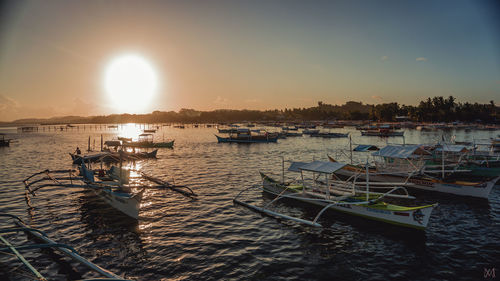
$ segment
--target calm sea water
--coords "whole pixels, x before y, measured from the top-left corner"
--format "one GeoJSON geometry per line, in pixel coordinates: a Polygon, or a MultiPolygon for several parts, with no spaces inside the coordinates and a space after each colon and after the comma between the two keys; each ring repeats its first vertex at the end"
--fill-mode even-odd
{"type": "MultiPolygon", "coordinates": [[[[3,129],[16,142],[7,148],[0,148],[0,211],[16,214],[33,226],[41,229],[57,242],[70,244],[91,261],[127,278],[145,280],[394,280],[402,279],[421,280],[484,280],[484,270],[494,268],[499,272],[500,212],[500,186],[495,186],[488,201],[416,192],[420,204],[439,202],[439,206],[433,213],[426,232],[411,231],[358,218],[329,213],[320,221],[326,228],[318,229],[261,215],[233,203],[232,199],[241,189],[260,182],[259,170],[280,175],[282,158],[301,161],[326,160],[327,153],[338,158],[342,156],[338,149],[348,149],[348,139],[328,139],[301,137],[281,140],[276,144],[218,144],[214,135],[216,128],[179,128],[163,127],[156,134],[156,139],[175,138],[175,149],[160,149],[157,160],[139,161],[128,166],[176,183],[188,185],[200,195],[196,202],[168,190],[148,189],[143,197],[139,221],[130,220],[116,212],[90,192],[49,188],[39,192],[27,205],[22,179],[35,172],[45,169],[66,169],[72,167],[69,155],[78,146],[86,148],[89,135],[97,148],[101,133],[106,140],[114,138],[119,134],[132,135],[140,128],[130,125],[121,130],[72,130],[17,134],[15,130],[3,129]]],[[[52,279],[63,280],[95,276],[90,274],[78,275],[86,269],[67,264],[59,257],[45,252],[35,251],[27,255],[41,272],[52,279]]],[[[290,215],[312,219],[318,210],[283,202],[275,208],[290,215]]],[[[435,142],[441,139],[441,133],[428,133],[407,129],[405,141],[409,143],[435,142]]],[[[447,138],[455,134],[457,140],[496,137],[500,132],[453,132],[446,132],[447,138]]],[[[340,132],[352,132],[355,143],[384,145],[387,140],[375,137],[361,137],[358,131],[347,128],[334,130],[340,132]]],[[[16,264],[2,256],[1,280],[12,274],[15,280],[22,279],[15,269],[16,264]]],[[[271,200],[260,191],[251,189],[244,198],[260,205],[271,200]]],[[[389,138],[389,142],[402,142],[402,138],[389,138]]],[[[366,155],[360,155],[357,160],[366,162],[366,155]]],[[[25,239],[26,235],[20,234],[18,240],[25,239]]]]}

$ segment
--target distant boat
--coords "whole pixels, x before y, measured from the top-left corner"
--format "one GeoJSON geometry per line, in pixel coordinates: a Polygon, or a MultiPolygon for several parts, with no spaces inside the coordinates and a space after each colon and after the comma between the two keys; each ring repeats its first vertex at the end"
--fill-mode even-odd
{"type": "Polygon", "coordinates": [[[155,133],[156,131],[156,129],[146,129],[142,132],[147,133],[155,133]]]}
{"type": "Polygon", "coordinates": [[[299,132],[296,132],[284,131],[284,133],[286,136],[287,137],[295,137],[302,136],[303,134],[299,132]]]}
{"type": "Polygon", "coordinates": [[[172,148],[174,144],[174,140],[172,140],[165,142],[153,142],[153,135],[148,133],[144,133],[140,135],[139,136],[139,140],[137,141],[127,141],[122,144],[125,147],[150,148],[172,148]]]}
{"type": "Polygon", "coordinates": [[[222,133],[227,133],[225,134],[232,133],[237,133],[238,130],[234,128],[222,128],[217,130],[219,131],[217,132],[222,133]]]}
{"type": "Polygon", "coordinates": [[[123,151],[119,152],[102,152],[84,155],[79,155],[70,153],[71,159],[72,157],[73,164],[91,163],[100,162],[115,163],[120,161],[120,159],[124,161],[134,161],[146,159],[151,159],[156,158],[158,149],[151,152],[127,152],[123,151]]]}
{"type": "Polygon", "coordinates": [[[400,136],[404,136],[404,131],[394,131],[391,129],[384,129],[380,128],[382,129],[375,129],[371,130],[361,131],[361,135],[364,136],[376,136],[385,137],[400,136]]]}
{"type": "Polygon", "coordinates": [[[317,134],[321,131],[317,129],[304,129],[303,132],[303,134],[309,135],[313,134],[317,134]]]}
{"type": "Polygon", "coordinates": [[[11,139],[5,139],[4,135],[2,135],[2,139],[0,139],[0,147],[5,147],[10,146],[10,143],[11,139]]]}
{"type": "Polygon", "coordinates": [[[132,140],[132,138],[120,137],[118,137],[118,141],[119,140],[126,142],[131,142],[132,140]]]}
{"type": "Polygon", "coordinates": [[[341,138],[348,137],[348,133],[343,134],[345,133],[326,132],[317,132],[319,133],[309,135],[312,137],[332,138],[341,138]]]}
{"type": "Polygon", "coordinates": [[[243,128],[238,129],[236,134],[231,134],[227,137],[222,137],[215,135],[217,137],[218,143],[262,143],[277,142],[278,136],[277,134],[263,133],[265,134],[252,134],[251,129],[243,128]]]}

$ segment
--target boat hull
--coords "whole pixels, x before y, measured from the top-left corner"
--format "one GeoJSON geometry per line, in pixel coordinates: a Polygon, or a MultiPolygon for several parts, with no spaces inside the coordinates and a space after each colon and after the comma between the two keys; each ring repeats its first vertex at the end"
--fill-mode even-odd
{"type": "MultiPolygon", "coordinates": [[[[340,204],[329,207],[336,211],[352,215],[363,217],[368,219],[380,221],[391,224],[418,229],[424,229],[427,227],[434,205],[410,208],[400,207],[400,209],[391,209],[380,203],[378,203],[371,205],[356,205],[346,200],[344,204],[340,204]]],[[[299,191],[290,191],[286,190],[284,194],[295,194],[300,196],[294,196],[293,199],[296,200],[321,207],[325,207],[332,202],[314,200],[316,201],[310,201],[316,197],[310,197],[307,193],[303,193],[299,191]]],[[[277,182],[272,181],[267,177],[263,175],[263,185],[264,191],[274,195],[282,194],[285,187],[277,182]]]]}
{"type": "Polygon", "coordinates": [[[143,190],[136,194],[125,193],[121,192],[114,192],[109,189],[91,185],[90,186],[95,188],[94,193],[112,207],[118,210],[126,215],[135,219],[139,217],[140,204],[144,190],[143,190]]]}
{"type": "Polygon", "coordinates": [[[173,140],[169,142],[154,143],[152,142],[139,142],[133,143],[135,142],[125,143],[124,146],[127,147],[146,148],[173,148],[174,144],[174,140],[173,140]]]}
{"type": "Polygon", "coordinates": [[[277,142],[278,137],[271,137],[264,139],[250,138],[242,139],[230,138],[226,138],[215,135],[217,137],[218,143],[262,143],[277,142]]]}
{"type": "Polygon", "coordinates": [[[386,133],[376,132],[362,131],[361,134],[363,136],[372,136],[387,137],[400,136],[404,136],[404,132],[394,132],[386,133]]]}

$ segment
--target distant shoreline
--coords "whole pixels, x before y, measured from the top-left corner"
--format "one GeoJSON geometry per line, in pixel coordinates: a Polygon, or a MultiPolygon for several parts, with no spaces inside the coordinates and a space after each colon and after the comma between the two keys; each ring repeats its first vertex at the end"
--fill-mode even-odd
{"type": "Polygon", "coordinates": [[[455,97],[451,96],[447,98],[441,97],[428,98],[420,102],[418,106],[399,105],[398,103],[388,103],[373,105],[350,101],[342,105],[334,105],[326,104],[320,101],[316,107],[302,108],[266,110],[240,110],[222,109],[210,111],[199,111],[192,109],[182,109],[177,112],[173,111],[166,112],[157,111],[147,114],[114,114],[103,116],[67,116],[48,118],[31,118],[21,119],[10,122],[0,122],[0,127],[32,125],[100,124],[117,124],[132,123],[151,124],[174,123],[227,123],[250,122],[342,122],[358,122],[362,123],[375,122],[405,122],[430,123],[449,123],[456,122],[478,124],[500,124],[500,107],[495,105],[493,101],[487,104],[455,102],[455,97]]]}

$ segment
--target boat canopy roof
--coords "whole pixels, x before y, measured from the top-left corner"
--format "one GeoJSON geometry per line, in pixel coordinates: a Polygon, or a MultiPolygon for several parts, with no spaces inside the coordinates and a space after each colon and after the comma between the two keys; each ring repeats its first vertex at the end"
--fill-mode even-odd
{"type": "Polygon", "coordinates": [[[292,164],[288,170],[291,171],[297,171],[295,172],[303,171],[307,171],[320,173],[331,174],[345,166],[345,164],[339,162],[319,161],[314,161],[309,163],[299,162],[292,162],[292,164]]]}
{"type": "Polygon", "coordinates": [[[300,172],[300,167],[301,167],[307,164],[307,162],[292,162],[289,168],[288,167],[288,171],[296,172],[300,172]]]}
{"type": "Polygon", "coordinates": [[[120,140],[107,140],[109,141],[105,141],[104,144],[107,146],[121,146],[122,144],[120,140]]]}
{"type": "Polygon", "coordinates": [[[379,150],[379,148],[377,146],[373,145],[358,145],[357,147],[353,149],[353,151],[362,152],[377,150],[379,150]]]}
{"type": "Polygon", "coordinates": [[[378,156],[390,158],[400,158],[398,159],[415,158],[419,155],[431,154],[425,150],[419,145],[389,145],[375,152],[371,155],[378,156]]]}
{"type": "Polygon", "coordinates": [[[468,150],[466,146],[464,145],[450,145],[446,144],[443,146],[438,147],[434,150],[439,152],[443,151],[443,147],[444,148],[444,152],[457,152],[455,153],[462,152],[467,152],[468,150]]]}

